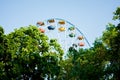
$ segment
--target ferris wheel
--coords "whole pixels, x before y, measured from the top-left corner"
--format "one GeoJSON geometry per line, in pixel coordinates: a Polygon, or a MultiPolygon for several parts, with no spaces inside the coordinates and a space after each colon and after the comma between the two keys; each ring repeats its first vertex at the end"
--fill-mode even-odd
{"type": "Polygon", "coordinates": [[[38,21],[36,24],[39,29],[41,33],[43,33],[49,37],[51,39],[57,39],[58,42],[61,46],[65,53],[66,52],[68,51],[70,47],[73,47],[77,49],[82,48],[89,48],[90,46],[90,45],[87,39],[84,35],[80,30],[80,29],[76,27],[76,26],[71,23],[70,22],[63,19],[57,18],[51,18],[53,19],[49,19],[42,21],[38,21]]]}

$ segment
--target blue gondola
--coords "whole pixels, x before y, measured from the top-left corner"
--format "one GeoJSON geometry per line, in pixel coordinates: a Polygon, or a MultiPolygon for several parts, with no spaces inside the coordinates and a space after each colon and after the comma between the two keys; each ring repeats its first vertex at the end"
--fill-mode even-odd
{"type": "Polygon", "coordinates": [[[49,26],[48,27],[49,30],[54,30],[55,28],[55,26],[51,25],[49,26]]]}

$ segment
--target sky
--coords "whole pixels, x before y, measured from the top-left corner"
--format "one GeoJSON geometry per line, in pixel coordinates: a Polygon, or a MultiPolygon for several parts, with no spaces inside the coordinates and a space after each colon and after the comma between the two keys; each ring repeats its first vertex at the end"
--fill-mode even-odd
{"type": "Polygon", "coordinates": [[[75,25],[75,26],[81,30],[81,31],[85,36],[91,45],[93,44],[95,39],[101,36],[102,36],[102,32],[105,30],[106,26],[109,22],[113,23],[117,23],[116,22],[112,20],[113,14],[113,13],[120,4],[120,0],[0,0],[0,24],[4,29],[6,34],[10,33],[11,32],[16,28],[18,28],[31,25],[36,25],[36,22],[39,21],[46,20],[52,18],[60,18],[68,21],[75,25]]]}

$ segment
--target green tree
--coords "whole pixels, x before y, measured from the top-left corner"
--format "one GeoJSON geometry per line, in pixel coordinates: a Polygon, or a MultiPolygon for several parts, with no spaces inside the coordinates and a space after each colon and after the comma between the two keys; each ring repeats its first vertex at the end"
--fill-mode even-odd
{"type": "Polygon", "coordinates": [[[7,49],[8,49],[8,38],[7,40],[5,33],[4,35],[4,30],[0,25],[0,79],[3,80],[1,79],[7,80],[10,78],[6,77],[12,74],[9,74],[10,69],[9,71],[10,67],[11,69],[11,64],[10,59],[11,61],[11,55],[7,49]]]}
{"type": "MultiPolygon", "coordinates": [[[[120,73],[120,23],[117,24],[119,25],[116,26],[110,23],[107,25],[107,27],[105,31],[104,31],[102,39],[104,44],[105,44],[108,50],[107,54],[108,58],[109,62],[110,60],[110,65],[111,66],[107,67],[106,72],[107,74],[112,75],[113,75],[113,80],[120,80],[120,75],[119,77],[120,73]]],[[[114,17],[113,18],[114,20],[118,20],[119,22],[120,19],[120,7],[118,7],[114,13],[114,17]]]]}
{"type": "Polygon", "coordinates": [[[15,29],[15,31],[10,33],[11,34],[6,35],[7,43],[6,42],[7,46],[8,47],[4,47],[5,41],[0,43],[4,43],[4,44],[0,44],[0,47],[3,47],[4,49],[5,51],[3,51],[3,49],[0,49],[3,53],[1,54],[0,55],[6,56],[5,61],[1,58],[0,57],[1,62],[0,60],[1,67],[0,68],[2,72],[1,72],[0,76],[1,76],[0,78],[6,80],[11,80],[22,79],[27,80],[31,78],[33,80],[41,80],[48,75],[48,79],[53,78],[53,79],[56,78],[55,76],[59,75],[60,69],[61,66],[59,64],[62,59],[63,53],[63,51],[60,46],[55,39],[49,40],[47,36],[46,36],[38,30],[36,26],[33,26],[31,25],[27,27],[22,27],[19,29],[15,29]],[[7,51],[7,55],[6,52],[4,52],[7,51]]]}
{"type": "Polygon", "coordinates": [[[63,67],[65,67],[66,75],[67,80],[98,80],[102,79],[104,75],[105,59],[105,55],[106,49],[102,43],[101,44],[100,40],[96,40],[94,44],[94,47],[93,47],[89,49],[82,49],[82,48],[78,50],[76,50],[73,48],[71,48],[69,53],[68,54],[68,60],[67,58],[66,63],[67,65],[63,67]]]}

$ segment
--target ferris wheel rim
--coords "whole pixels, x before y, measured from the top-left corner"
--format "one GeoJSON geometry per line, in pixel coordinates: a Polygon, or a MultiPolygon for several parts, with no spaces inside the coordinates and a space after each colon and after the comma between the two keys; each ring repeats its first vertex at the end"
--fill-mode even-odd
{"type": "Polygon", "coordinates": [[[85,35],[84,35],[80,29],[70,22],[64,19],[60,18],[50,18],[42,21],[46,21],[48,24],[48,20],[53,20],[51,19],[58,20],[62,20],[71,25],[72,26],[74,26],[79,33],[83,36],[84,36],[84,38],[90,48],[91,46],[88,40],[85,35]]]}
{"type": "Polygon", "coordinates": [[[85,37],[84,38],[86,41],[89,47],[91,47],[91,46],[88,40],[85,36],[81,31],[80,29],[70,22],[64,19],[60,18],[52,18],[50,19],[62,20],[63,20],[76,28],[79,32],[79,33],[83,34],[81,35],[85,37]]]}

